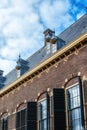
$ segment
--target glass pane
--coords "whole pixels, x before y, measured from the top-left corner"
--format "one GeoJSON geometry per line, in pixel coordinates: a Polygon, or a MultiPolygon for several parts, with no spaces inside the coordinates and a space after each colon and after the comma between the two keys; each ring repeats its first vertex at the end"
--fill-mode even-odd
{"type": "Polygon", "coordinates": [[[76,98],[72,98],[70,102],[70,108],[72,109],[80,106],[80,97],[74,97],[76,98]]]}
{"type": "Polygon", "coordinates": [[[21,124],[21,115],[20,117],[21,113],[22,112],[17,112],[16,123],[16,128],[20,128],[21,124]]]}
{"type": "Polygon", "coordinates": [[[47,120],[43,120],[43,126],[44,130],[47,128],[47,120]]]}
{"type": "Polygon", "coordinates": [[[72,126],[73,130],[81,130],[81,120],[79,119],[77,119],[72,122],[72,126]]]}
{"type": "Polygon", "coordinates": [[[42,119],[45,119],[47,116],[47,101],[45,100],[41,102],[42,110],[42,114],[41,112],[42,116],[42,119]]]}
{"type": "Polygon", "coordinates": [[[80,95],[79,92],[79,85],[77,85],[67,90],[70,96],[70,98],[72,98],[76,97],[80,95]]]}
{"type": "Polygon", "coordinates": [[[81,118],[81,112],[80,108],[76,109],[75,109],[71,111],[72,115],[72,120],[73,120],[81,118]]]}
{"type": "Polygon", "coordinates": [[[21,111],[21,127],[25,125],[26,119],[26,109],[25,109],[21,111]]]}
{"type": "Polygon", "coordinates": [[[39,103],[40,108],[39,106],[40,118],[39,122],[40,126],[40,130],[47,130],[47,100],[43,100],[43,101],[39,103]]]}

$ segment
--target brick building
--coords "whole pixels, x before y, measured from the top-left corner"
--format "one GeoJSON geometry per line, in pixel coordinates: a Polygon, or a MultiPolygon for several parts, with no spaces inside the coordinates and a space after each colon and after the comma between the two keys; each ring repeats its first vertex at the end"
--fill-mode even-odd
{"type": "Polygon", "coordinates": [[[0,130],[87,130],[87,13],[77,21],[57,36],[55,36],[55,32],[49,29],[44,32],[44,47],[39,50],[29,58],[25,60],[19,56],[16,67],[8,74],[5,76],[3,76],[3,72],[4,71],[0,70],[0,130]]]}

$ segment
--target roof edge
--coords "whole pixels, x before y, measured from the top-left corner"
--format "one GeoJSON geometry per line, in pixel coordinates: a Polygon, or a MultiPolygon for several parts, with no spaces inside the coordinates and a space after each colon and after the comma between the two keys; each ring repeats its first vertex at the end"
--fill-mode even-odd
{"type": "Polygon", "coordinates": [[[30,75],[37,71],[39,69],[46,65],[48,63],[55,59],[62,54],[68,50],[76,45],[80,42],[87,38],[87,32],[85,33],[73,41],[67,44],[65,45],[67,46],[65,46],[58,51],[50,57],[43,62],[41,63],[37,66],[28,72],[27,72],[19,78],[12,83],[0,90],[0,95],[3,95],[3,92],[4,94],[7,90],[9,93],[9,89],[13,90],[12,89],[13,85],[14,86],[26,78],[30,75]]]}

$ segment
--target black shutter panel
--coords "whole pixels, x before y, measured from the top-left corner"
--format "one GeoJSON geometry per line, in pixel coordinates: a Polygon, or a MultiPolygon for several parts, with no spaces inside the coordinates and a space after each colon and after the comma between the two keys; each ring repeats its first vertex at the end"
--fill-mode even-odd
{"type": "Polygon", "coordinates": [[[65,130],[66,128],[66,123],[65,110],[65,100],[64,89],[60,88],[57,89],[56,87],[54,90],[53,88],[53,95],[54,109],[54,130],[59,130],[57,129],[61,130],[65,130]]]}
{"type": "Polygon", "coordinates": [[[37,130],[37,102],[28,102],[27,105],[27,130],[37,130]]]}
{"type": "Polygon", "coordinates": [[[4,130],[4,119],[2,119],[2,130],[4,130]]]}
{"type": "Polygon", "coordinates": [[[82,125],[84,128],[84,113],[83,100],[83,96],[82,85],[82,81],[80,76],[78,76],[79,87],[80,93],[80,98],[81,110],[81,115],[82,125]]]}
{"type": "Polygon", "coordinates": [[[50,98],[48,93],[46,93],[47,106],[47,130],[50,130],[50,98]]]}
{"type": "Polygon", "coordinates": [[[21,115],[20,117],[21,112],[17,112],[16,117],[16,129],[20,128],[21,124],[20,123],[20,119],[21,115]]]}

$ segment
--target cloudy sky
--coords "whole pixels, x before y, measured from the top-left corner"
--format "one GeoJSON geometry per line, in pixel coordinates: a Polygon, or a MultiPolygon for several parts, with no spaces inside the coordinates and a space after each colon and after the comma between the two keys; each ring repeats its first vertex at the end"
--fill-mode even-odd
{"type": "Polygon", "coordinates": [[[31,55],[36,51],[41,48],[44,44],[44,40],[43,31],[48,28],[54,30],[54,28],[57,35],[74,22],[80,17],[84,14],[85,14],[87,10],[85,8],[87,5],[87,0],[0,0],[0,70],[4,70],[4,74],[6,74],[12,69],[16,66],[16,62],[18,58],[19,53],[20,53],[22,58],[25,59],[31,55]]]}

